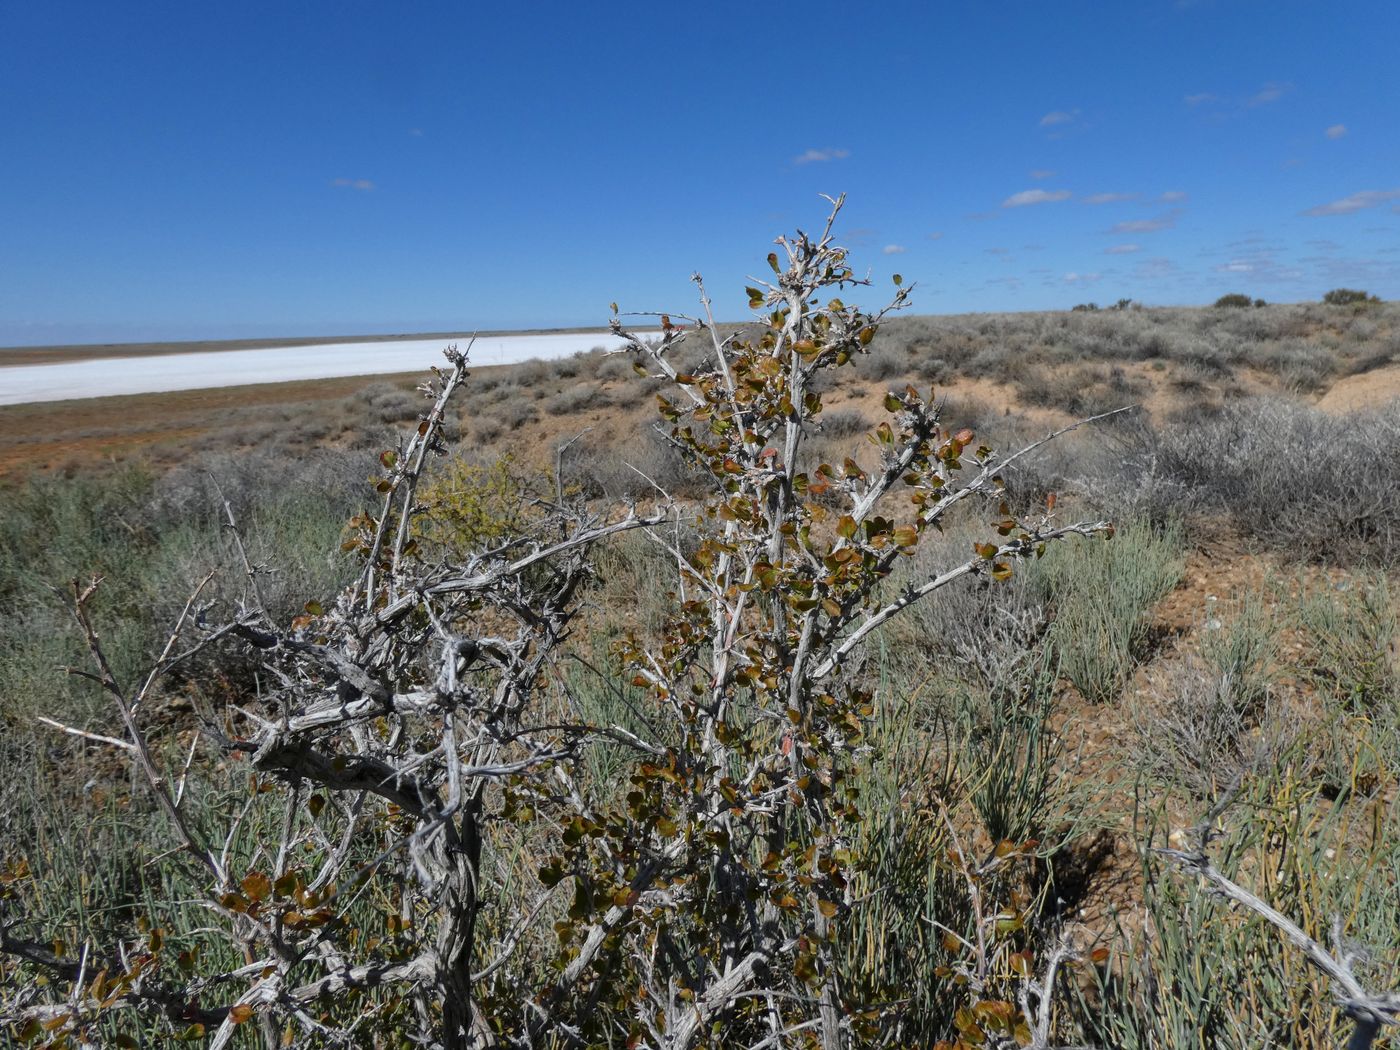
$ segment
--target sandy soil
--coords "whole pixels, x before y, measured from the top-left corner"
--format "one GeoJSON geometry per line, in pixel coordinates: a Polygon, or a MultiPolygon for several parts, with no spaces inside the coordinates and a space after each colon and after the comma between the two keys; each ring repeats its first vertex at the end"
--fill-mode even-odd
{"type": "Polygon", "coordinates": [[[1345,378],[1337,382],[1318,402],[1318,406],[1328,411],[1341,412],[1378,407],[1400,396],[1400,364],[1383,367],[1345,378]]]}
{"type": "MultiPolygon", "coordinates": [[[[157,443],[184,443],[209,431],[212,420],[225,410],[308,404],[345,398],[367,385],[363,376],[334,379],[84,399],[47,403],[20,404],[0,407],[0,476],[31,469],[124,458],[157,443]]],[[[380,376],[377,381],[418,382],[423,374],[417,371],[402,375],[380,376]]]]}

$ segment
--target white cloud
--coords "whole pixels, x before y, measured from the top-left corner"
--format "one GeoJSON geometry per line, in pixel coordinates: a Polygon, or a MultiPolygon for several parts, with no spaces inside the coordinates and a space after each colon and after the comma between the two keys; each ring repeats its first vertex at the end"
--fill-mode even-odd
{"type": "Polygon", "coordinates": [[[1070,284],[1091,283],[1098,281],[1101,277],[1101,274],[1096,272],[1092,273],[1067,272],[1064,276],[1063,281],[1070,284]]]}
{"type": "Polygon", "coordinates": [[[1029,176],[1033,179],[1039,180],[1053,177],[1058,173],[1048,169],[1034,169],[1029,172],[1029,176]]]}
{"type": "Polygon", "coordinates": [[[1083,202],[1095,205],[1122,202],[1136,199],[1139,194],[1131,193],[1110,193],[1095,194],[1082,198],[1083,202]]]}
{"type": "MultiPolygon", "coordinates": [[[[1257,233],[1250,234],[1226,243],[1225,247],[1231,249],[1248,249],[1258,252],[1264,251],[1271,252],[1279,252],[1285,249],[1280,245],[1270,245],[1270,239],[1257,233]]],[[[1202,249],[1202,254],[1207,254],[1206,250],[1202,249]]]]}
{"type": "Polygon", "coordinates": [[[1258,251],[1232,257],[1227,261],[1213,267],[1213,272],[1236,275],[1248,275],[1252,281],[1274,283],[1295,281],[1303,275],[1300,270],[1283,266],[1277,261],[1273,248],[1266,248],[1258,251]]]}
{"type": "Polygon", "coordinates": [[[420,128],[414,127],[416,128],[410,128],[408,134],[414,137],[422,137],[424,131],[420,128]]]}
{"type": "Polygon", "coordinates": [[[1013,292],[1021,290],[1022,282],[1020,278],[1013,276],[1003,276],[1001,277],[988,279],[984,281],[984,285],[1000,285],[1013,292]]]}
{"type": "Polygon", "coordinates": [[[944,235],[943,231],[934,231],[927,235],[927,239],[936,241],[942,239],[944,235]]]}
{"type": "Polygon", "coordinates": [[[1078,117],[1080,110],[1076,109],[1069,111],[1058,110],[1049,112],[1040,119],[1039,126],[1046,127],[1071,123],[1078,117]]]}
{"type": "Polygon", "coordinates": [[[342,188],[348,188],[360,191],[371,191],[376,188],[375,183],[369,179],[357,178],[359,179],[341,178],[337,178],[331,181],[331,186],[342,188]]]}
{"type": "Polygon", "coordinates": [[[1292,91],[1294,86],[1291,82],[1271,81],[1262,85],[1258,91],[1246,97],[1236,96],[1222,96],[1209,92],[1194,93],[1183,96],[1183,101],[1189,108],[1210,108],[1212,119],[1223,119],[1230,114],[1238,114],[1246,110],[1274,103],[1292,91]]]}
{"type": "Polygon", "coordinates": [[[1304,261],[1312,263],[1312,277],[1322,276],[1329,286],[1364,287],[1377,283],[1388,283],[1400,277],[1400,264],[1391,259],[1331,257],[1304,261]]]}
{"type": "Polygon", "coordinates": [[[1375,207],[1383,203],[1400,198],[1400,188],[1389,190],[1371,190],[1361,191],[1335,201],[1308,209],[1301,214],[1310,216],[1323,216],[1347,214],[1375,207]]]}
{"type": "Polygon", "coordinates": [[[837,148],[830,148],[822,149],[810,148],[801,154],[793,158],[793,162],[796,166],[816,162],[825,162],[847,158],[850,154],[849,150],[837,148]]]}
{"type": "Polygon", "coordinates": [[[1348,130],[1344,124],[1335,124],[1327,128],[1324,133],[1327,138],[1333,140],[1341,139],[1347,135],[1348,130]]]}
{"type": "Polygon", "coordinates": [[[892,255],[905,253],[908,249],[904,246],[895,244],[890,244],[883,247],[882,252],[886,255],[892,255]]]}
{"type": "Polygon", "coordinates": [[[1144,279],[1151,280],[1164,279],[1176,276],[1180,271],[1176,265],[1171,259],[1160,257],[1155,257],[1144,261],[1135,268],[1135,276],[1144,279]]]}
{"type": "Polygon", "coordinates": [[[1176,212],[1172,212],[1153,219],[1129,220],[1117,223],[1108,231],[1113,234],[1154,232],[1174,227],[1176,222],[1176,212]]]}
{"type": "Polygon", "coordinates": [[[1163,192],[1158,199],[1162,203],[1175,203],[1184,202],[1188,196],[1187,192],[1176,190],[1163,192]]]}
{"type": "Polygon", "coordinates": [[[1019,192],[1006,199],[1002,204],[1003,209],[1066,200],[1072,195],[1069,190],[1058,190],[1050,191],[1038,189],[1034,189],[1019,192]]]}
{"type": "Polygon", "coordinates": [[[1009,255],[1011,249],[1004,247],[990,247],[983,250],[985,253],[1000,256],[1004,256],[1009,255]]]}
{"type": "Polygon", "coordinates": [[[1136,253],[1141,250],[1140,245],[1129,243],[1111,246],[1105,249],[1105,254],[1115,255],[1136,253]]]}
{"type": "Polygon", "coordinates": [[[1271,103],[1278,100],[1291,90],[1292,84],[1283,82],[1271,82],[1266,84],[1246,101],[1245,106],[1250,107],[1255,107],[1271,103]]]}

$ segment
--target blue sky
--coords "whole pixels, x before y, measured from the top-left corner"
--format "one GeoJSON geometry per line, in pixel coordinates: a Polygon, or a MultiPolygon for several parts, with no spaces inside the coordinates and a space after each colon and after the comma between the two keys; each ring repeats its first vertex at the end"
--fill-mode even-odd
{"type": "Polygon", "coordinates": [[[1154,304],[1207,302],[1231,290],[1279,301],[1311,300],[1340,285],[1400,298],[1400,4],[1239,0],[765,5],[382,3],[44,3],[0,4],[0,344],[603,324],[613,299],[625,308],[689,310],[692,271],[704,273],[721,317],[745,316],[744,276],[758,272],[775,234],[822,221],[821,193],[848,193],[841,234],[881,284],[895,270],[918,283],[917,312],[1041,309],[1127,297],[1154,304]]]}

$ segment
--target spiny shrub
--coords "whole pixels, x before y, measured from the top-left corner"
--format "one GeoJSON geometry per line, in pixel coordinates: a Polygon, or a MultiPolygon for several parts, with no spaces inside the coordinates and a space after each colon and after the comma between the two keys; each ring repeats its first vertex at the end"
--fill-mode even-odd
{"type": "MultiPolygon", "coordinates": [[[[352,519],[341,546],[359,566],[352,583],[283,625],[253,595],[185,626],[217,643],[239,638],[261,656],[258,695],[201,727],[213,762],[186,775],[149,749],[149,692],[170,668],[173,645],[128,689],[109,672],[94,625],[96,585],[74,589],[74,607],[146,792],[169,819],[165,836],[142,836],[178,879],[148,901],[99,899],[107,928],[84,921],[12,924],[45,889],[9,869],[0,888],[0,952],[50,976],[38,1001],[0,984],[0,1018],[53,1003],[20,1037],[105,1044],[128,1016],[151,1034],[229,1045],[241,1023],[261,1042],[289,1045],[638,1046],[780,1045],[795,1033],[829,1047],[873,1044],[901,1023],[905,983],[862,988],[843,956],[855,918],[890,889],[886,879],[853,888],[884,856],[889,819],[916,812],[923,829],[952,822],[928,811],[927,779],[886,778],[884,811],[869,808],[879,714],[863,643],[915,602],[975,580],[1009,581],[1062,539],[1103,533],[1106,521],[1057,524],[1044,510],[1019,519],[1004,502],[954,566],[892,595],[885,582],[959,506],[997,503],[1002,459],[912,389],[887,395],[862,467],[849,457],[800,469],[802,446],[821,425],[823,378],[863,356],[885,317],[909,300],[900,276],[886,309],[868,313],[840,298],[862,283],[831,236],[837,202],[821,234],[780,238],[767,260],[775,276],[746,291],[757,316],[754,338],[693,338],[698,369],[676,371],[684,333],[663,314],[660,343],[613,326],[640,367],[668,384],[659,406],[666,438],[710,492],[698,509],[658,497],[648,508],[588,508],[565,491],[533,500],[530,478],[460,462],[436,485],[425,476],[468,363],[454,347],[429,383],[420,422],[380,455],[375,501],[352,519]],[[601,542],[645,529],[665,569],[639,585],[664,595],[667,610],[653,631],[625,630],[609,651],[619,689],[586,697],[558,671],[596,575],[588,556],[601,542]],[[179,799],[223,792],[198,826],[179,799]]],[[[946,851],[909,850],[906,889],[956,892],[944,915],[942,1011],[900,1037],[903,1045],[935,1045],[945,1033],[969,1041],[988,1031],[1024,1042],[1050,1012],[1017,1005],[1024,986],[1055,989],[1056,965],[1041,962],[1035,894],[1025,889],[1042,844],[958,834],[949,826],[946,851]]],[[[1041,773],[1052,750],[1022,746],[1045,713],[1036,705],[1009,727],[1010,743],[980,757],[1014,776],[970,804],[991,837],[1063,823],[1045,818],[1041,773]]],[[[929,924],[904,924],[922,952],[929,924]]],[[[928,976],[927,952],[910,975],[928,976]]]]}

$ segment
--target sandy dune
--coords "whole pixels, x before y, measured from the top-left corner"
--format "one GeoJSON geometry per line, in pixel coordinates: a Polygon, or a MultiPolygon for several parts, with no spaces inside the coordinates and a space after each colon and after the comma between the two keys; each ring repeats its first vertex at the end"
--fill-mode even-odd
{"type": "MultiPolygon", "coordinates": [[[[115,358],[11,367],[0,370],[0,406],[98,397],[349,376],[425,371],[432,365],[442,363],[442,340],[400,340],[368,343],[338,343],[245,350],[115,358]]],[[[481,337],[472,345],[471,360],[480,365],[509,364],[533,358],[558,358],[604,346],[611,348],[621,344],[616,337],[602,331],[580,333],[481,337]]]]}
{"type": "Polygon", "coordinates": [[[1356,375],[1346,377],[1336,383],[1318,402],[1319,408],[1334,412],[1343,412],[1380,407],[1400,396],[1400,364],[1385,366],[1356,375]]]}

